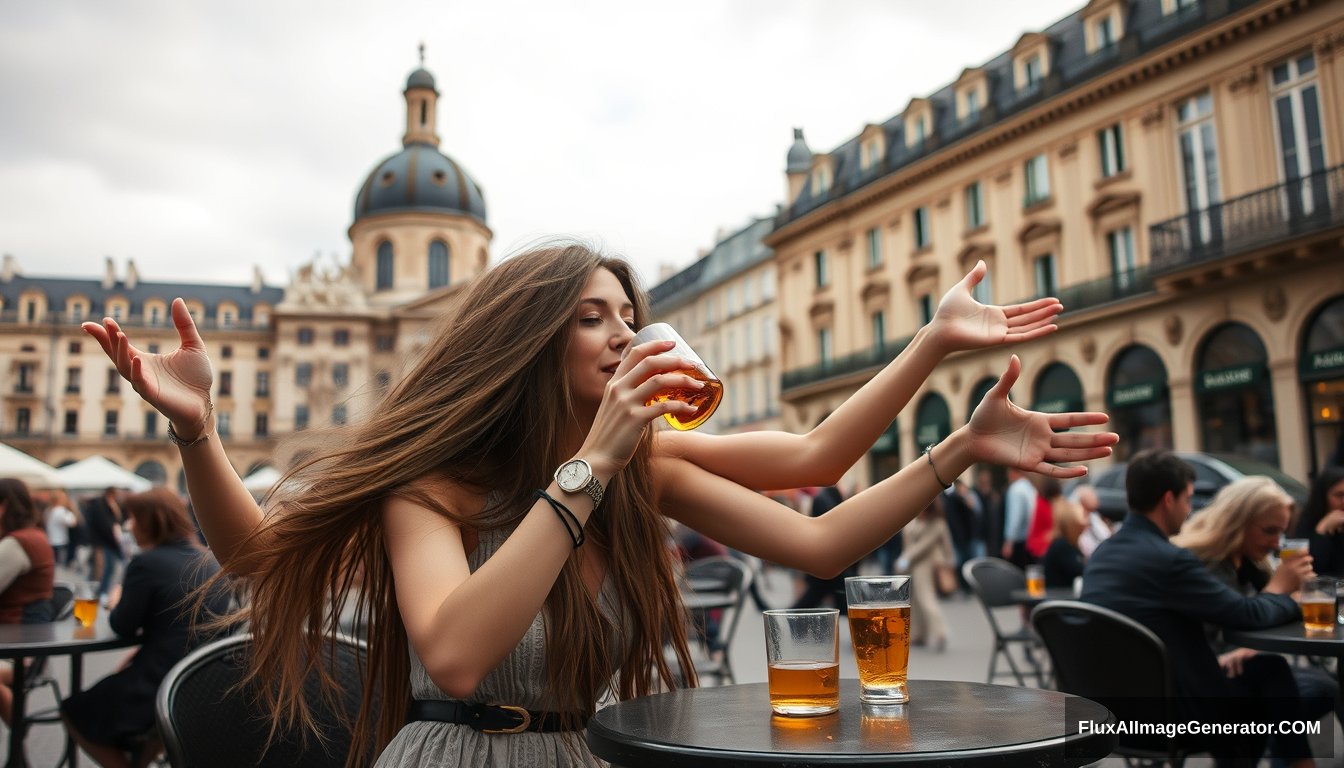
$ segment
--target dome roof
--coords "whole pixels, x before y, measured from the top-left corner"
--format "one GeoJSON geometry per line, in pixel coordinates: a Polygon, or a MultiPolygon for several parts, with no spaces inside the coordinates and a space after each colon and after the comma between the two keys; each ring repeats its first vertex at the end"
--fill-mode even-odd
{"type": "Polygon", "coordinates": [[[398,153],[380,162],[362,184],[356,198],[354,216],[356,221],[367,216],[400,211],[415,211],[466,215],[485,223],[486,209],[481,188],[451,159],[429,144],[414,142],[398,153]]]}
{"type": "Polygon", "coordinates": [[[432,90],[436,90],[434,78],[428,71],[422,67],[413,71],[408,78],[406,88],[408,90],[412,88],[421,87],[428,88],[432,90]]]}
{"type": "Polygon", "coordinates": [[[786,173],[810,172],[812,160],[812,154],[803,137],[803,129],[794,127],[794,142],[787,154],[786,173]]]}

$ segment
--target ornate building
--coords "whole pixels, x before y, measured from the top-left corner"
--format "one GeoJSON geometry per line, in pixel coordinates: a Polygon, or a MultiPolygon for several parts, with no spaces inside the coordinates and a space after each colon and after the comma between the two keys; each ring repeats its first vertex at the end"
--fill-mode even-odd
{"type": "Polygon", "coordinates": [[[436,124],[437,93],[433,76],[421,67],[410,74],[404,90],[407,121],[402,150],[378,163],[358,189],[349,234],[353,252],[347,265],[324,269],[317,261],[299,269],[285,289],[263,285],[259,270],[250,286],[142,282],[132,261],[120,276],[109,257],[102,280],[23,276],[16,260],[6,255],[0,281],[0,431],[5,442],[57,466],[98,454],[159,483],[181,475],[179,454],[165,439],[166,424],[116,373],[96,343],[78,328],[82,321],[111,315],[125,327],[134,343],[150,351],[171,351],[178,342],[167,311],[172,299],[182,296],[200,328],[214,367],[217,428],[240,475],[270,460],[279,439],[309,427],[358,421],[427,341],[427,327],[455,303],[464,284],[487,267],[490,237],[482,188],[451,158],[439,151],[436,124]]]}
{"type": "MultiPolygon", "coordinates": [[[[981,300],[1004,304],[1057,294],[1066,306],[1057,333],[1017,348],[1025,369],[1012,394],[1017,402],[1041,410],[1106,410],[1121,438],[1115,459],[1152,445],[1253,457],[1304,480],[1337,448],[1344,398],[1344,5],[1312,0],[1091,0],[1086,7],[1001,53],[825,154],[810,154],[799,133],[787,159],[787,203],[764,242],[775,252],[779,289],[783,416],[790,431],[810,429],[898,354],[935,309],[938,298],[982,258],[990,265],[981,300]]],[[[952,355],[928,380],[851,481],[863,484],[879,479],[964,422],[1007,363],[1009,349],[952,355]]]]}

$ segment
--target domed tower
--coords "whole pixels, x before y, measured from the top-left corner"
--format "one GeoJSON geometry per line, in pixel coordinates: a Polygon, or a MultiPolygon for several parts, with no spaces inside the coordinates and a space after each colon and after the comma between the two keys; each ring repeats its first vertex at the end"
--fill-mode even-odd
{"type": "Polygon", "coordinates": [[[404,92],[407,119],[402,150],[377,164],[358,190],[349,235],[353,248],[352,262],[372,306],[399,305],[437,290],[469,280],[487,267],[491,231],[486,224],[486,208],[482,188],[451,158],[440,152],[436,123],[437,90],[433,76],[423,67],[423,45],[420,67],[409,75],[404,92]]]}

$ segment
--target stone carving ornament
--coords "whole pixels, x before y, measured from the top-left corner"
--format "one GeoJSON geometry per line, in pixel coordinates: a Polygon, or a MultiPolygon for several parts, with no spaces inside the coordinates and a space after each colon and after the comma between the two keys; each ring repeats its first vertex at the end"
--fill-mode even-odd
{"type": "Polygon", "coordinates": [[[1181,318],[1175,314],[1170,314],[1163,321],[1163,327],[1167,340],[1171,346],[1176,346],[1180,344],[1183,336],[1183,324],[1181,318]]]}
{"type": "Polygon", "coordinates": [[[1265,311],[1270,320],[1277,322],[1282,319],[1286,315],[1287,303],[1285,293],[1281,287],[1277,286],[1271,286],[1265,289],[1263,296],[1263,303],[1265,311]]]}

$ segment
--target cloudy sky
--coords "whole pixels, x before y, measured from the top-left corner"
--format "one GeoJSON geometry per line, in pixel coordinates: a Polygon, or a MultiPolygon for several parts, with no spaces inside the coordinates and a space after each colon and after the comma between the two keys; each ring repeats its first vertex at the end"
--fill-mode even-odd
{"type": "Polygon", "coordinates": [[[793,126],[802,126],[813,151],[825,151],[957,77],[960,71],[1010,47],[1024,30],[1040,29],[1082,5],[1082,0],[1006,3],[999,0],[842,0],[741,0],[730,2],[365,2],[127,2],[0,3],[0,252],[14,255],[27,274],[100,276],[103,257],[134,258],[142,278],[248,282],[255,263],[271,284],[284,284],[292,269],[313,258],[345,260],[355,190],[378,160],[398,150],[404,126],[403,87],[421,41],[438,84],[441,148],[477,179],[486,193],[495,259],[541,236],[566,233],[590,237],[631,258],[650,282],[664,262],[684,267],[724,229],[774,211],[784,188],[783,165],[793,126]]]}

